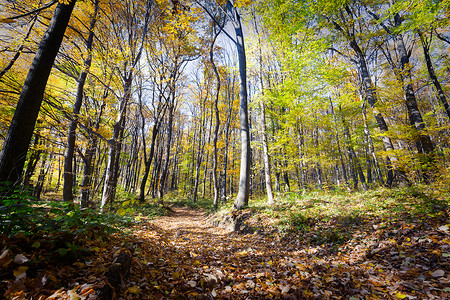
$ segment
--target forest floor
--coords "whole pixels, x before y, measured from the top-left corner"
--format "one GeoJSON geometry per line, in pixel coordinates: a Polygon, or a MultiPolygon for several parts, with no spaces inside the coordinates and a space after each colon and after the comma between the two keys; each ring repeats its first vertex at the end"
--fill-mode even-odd
{"type": "MultiPolygon", "coordinates": [[[[207,214],[204,210],[184,207],[171,206],[168,215],[154,218],[143,218],[139,222],[130,224],[126,233],[103,234],[95,231],[71,232],[64,247],[46,244],[52,237],[25,237],[20,235],[10,238],[2,237],[2,250],[0,261],[1,290],[10,299],[97,299],[101,290],[104,298],[139,299],[308,299],[450,299],[450,237],[448,219],[448,207],[435,208],[442,213],[409,219],[374,217],[316,219],[306,218],[294,221],[295,228],[281,230],[274,225],[274,217],[249,208],[240,212],[226,212],[221,216],[207,214]],[[105,275],[124,253],[130,254],[130,268],[118,275],[117,280],[105,297],[105,275]],[[246,225],[236,232],[230,226],[218,227],[216,219],[242,219],[246,225]],[[47,249],[57,249],[59,257],[47,249]],[[73,243],[66,248],[68,239],[73,243]]],[[[60,243],[61,235],[54,242],[60,243]]]]}

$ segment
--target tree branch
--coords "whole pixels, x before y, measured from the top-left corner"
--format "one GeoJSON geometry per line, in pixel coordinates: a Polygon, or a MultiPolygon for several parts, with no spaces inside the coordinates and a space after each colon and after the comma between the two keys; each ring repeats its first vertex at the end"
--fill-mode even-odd
{"type": "Polygon", "coordinates": [[[0,23],[5,22],[3,23],[8,23],[16,19],[22,18],[39,12],[48,8],[49,8],[59,1],[53,0],[53,1],[47,4],[46,4],[40,8],[39,8],[23,14],[7,18],[4,18],[0,19],[0,23]]]}

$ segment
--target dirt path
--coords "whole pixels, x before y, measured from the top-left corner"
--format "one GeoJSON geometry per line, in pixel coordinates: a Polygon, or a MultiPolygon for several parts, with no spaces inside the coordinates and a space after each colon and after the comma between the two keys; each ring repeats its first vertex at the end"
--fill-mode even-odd
{"type": "Polygon", "coordinates": [[[140,284],[140,288],[146,289],[148,293],[148,298],[171,298],[191,296],[198,296],[236,299],[249,297],[278,296],[294,291],[284,279],[289,273],[286,268],[291,268],[295,265],[285,255],[285,249],[280,248],[276,238],[253,235],[242,235],[212,226],[203,212],[186,208],[176,208],[171,215],[155,219],[138,231],[140,246],[138,250],[140,255],[144,254],[148,258],[148,262],[138,262],[137,272],[145,275],[144,285],[140,284]]]}
{"type": "Polygon", "coordinates": [[[448,283],[435,276],[424,266],[422,271],[412,266],[412,261],[423,262],[429,258],[411,258],[404,264],[409,251],[417,251],[413,245],[403,247],[391,241],[377,245],[378,249],[370,258],[367,254],[368,246],[360,241],[371,242],[362,232],[360,240],[350,241],[338,253],[329,253],[319,246],[309,245],[300,235],[280,237],[276,235],[240,234],[212,226],[203,212],[186,208],[173,208],[173,213],[169,216],[157,218],[137,228],[134,242],[135,254],[128,287],[122,296],[130,298],[151,299],[197,298],[202,299],[250,299],[273,298],[296,299],[358,299],[405,299],[423,299],[413,295],[419,292],[428,299],[445,299],[449,294],[442,289],[448,283]]]}

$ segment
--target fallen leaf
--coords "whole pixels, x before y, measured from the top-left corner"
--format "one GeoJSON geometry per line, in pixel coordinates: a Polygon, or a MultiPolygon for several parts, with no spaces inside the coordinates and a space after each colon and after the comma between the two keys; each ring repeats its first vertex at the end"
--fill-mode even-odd
{"type": "Polygon", "coordinates": [[[10,251],[9,249],[5,249],[0,256],[0,266],[4,267],[8,265],[12,260],[10,257],[10,251]]]}
{"type": "Polygon", "coordinates": [[[440,270],[437,270],[431,273],[430,275],[433,277],[440,277],[444,276],[445,272],[444,271],[439,269],[440,270]]]}
{"type": "Polygon", "coordinates": [[[141,291],[139,287],[135,286],[131,286],[133,287],[129,287],[127,290],[127,293],[129,293],[137,295],[141,292],[139,291],[141,291]]]}
{"type": "Polygon", "coordinates": [[[438,227],[438,230],[442,231],[446,233],[449,233],[449,227],[447,225],[443,225],[443,226],[438,227]]]}
{"type": "Polygon", "coordinates": [[[28,267],[26,266],[20,266],[20,267],[16,269],[13,273],[14,276],[17,277],[21,275],[27,271],[28,269],[28,267]]]}
{"type": "Polygon", "coordinates": [[[25,255],[21,254],[17,254],[14,259],[15,260],[13,260],[15,264],[20,265],[21,265],[29,261],[29,260],[25,255]]]}
{"type": "Polygon", "coordinates": [[[284,294],[288,293],[290,289],[290,285],[285,281],[281,281],[280,285],[279,286],[280,289],[282,294],[284,294]]]}
{"type": "Polygon", "coordinates": [[[191,280],[192,281],[188,281],[187,284],[191,287],[193,288],[196,287],[197,283],[196,282],[191,280]]]}
{"type": "Polygon", "coordinates": [[[253,289],[254,288],[256,284],[251,280],[248,280],[246,285],[251,289],[253,289]]]}

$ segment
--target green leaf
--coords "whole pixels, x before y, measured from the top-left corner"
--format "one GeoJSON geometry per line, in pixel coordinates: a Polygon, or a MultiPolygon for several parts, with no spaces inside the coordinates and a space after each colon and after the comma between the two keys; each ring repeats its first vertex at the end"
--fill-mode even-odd
{"type": "Polygon", "coordinates": [[[55,251],[57,252],[62,256],[68,255],[67,254],[69,250],[65,248],[60,248],[57,250],[55,251]]]}

